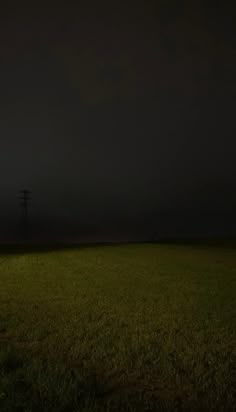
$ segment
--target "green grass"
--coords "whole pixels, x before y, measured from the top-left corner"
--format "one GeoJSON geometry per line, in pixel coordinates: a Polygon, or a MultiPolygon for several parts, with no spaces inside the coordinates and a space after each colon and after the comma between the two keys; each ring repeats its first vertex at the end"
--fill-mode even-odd
{"type": "Polygon", "coordinates": [[[234,245],[204,245],[138,244],[130,245],[85,247],[60,250],[3,250],[0,254],[0,412],[10,412],[133,411],[235,411],[236,399],[236,255],[234,245]]]}

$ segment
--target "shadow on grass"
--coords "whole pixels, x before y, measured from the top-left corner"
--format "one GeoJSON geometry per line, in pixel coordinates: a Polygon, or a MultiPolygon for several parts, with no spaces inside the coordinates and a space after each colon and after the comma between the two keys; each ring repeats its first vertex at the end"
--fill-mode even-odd
{"type": "Polygon", "coordinates": [[[194,397],[188,398],[184,389],[171,388],[163,382],[155,390],[145,382],[133,382],[127,381],[126,385],[120,383],[116,384],[103,375],[91,370],[65,366],[50,361],[26,357],[11,350],[4,356],[0,354],[0,412],[101,412],[110,411],[139,412],[143,411],[156,412],[172,411],[180,412],[189,410],[194,411],[234,411],[234,405],[225,410],[224,399],[219,403],[211,399],[212,404],[207,402],[204,396],[197,396],[197,389],[194,397]]]}
{"type": "MultiPolygon", "coordinates": [[[[120,385],[112,385],[108,379],[91,370],[81,370],[75,367],[66,367],[46,360],[30,358],[12,348],[0,353],[0,408],[1,412],[9,411],[14,412],[24,411],[45,412],[109,411],[139,411],[143,410],[144,405],[136,395],[132,388],[124,388],[120,385]]],[[[154,410],[152,407],[147,410],[154,410]]]]}

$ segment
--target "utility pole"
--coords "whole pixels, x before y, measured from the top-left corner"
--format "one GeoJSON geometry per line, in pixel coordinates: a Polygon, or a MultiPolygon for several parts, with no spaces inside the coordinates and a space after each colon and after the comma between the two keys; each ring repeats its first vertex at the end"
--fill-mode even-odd
{"type": "Polygon", "coordinates": [[[31,191],[25,189],[20,191],[20,197],[19,195],[21,210],[22,228],[24,238],[26,238],[28,234],[29,228],[28,209],[28,203],[31,199],[31,191]]]}

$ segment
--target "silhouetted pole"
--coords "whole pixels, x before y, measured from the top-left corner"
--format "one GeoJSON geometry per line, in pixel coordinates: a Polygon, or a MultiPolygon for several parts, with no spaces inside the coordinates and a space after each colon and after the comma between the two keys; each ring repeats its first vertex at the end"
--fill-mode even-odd
{"type": "Polygon", "coordinates": [[[29,228],[28,209],[28,203],[31,199],[31,191],[24,189],[25,190],[21,190],[20,193],[19,200],[20,198],[21,204],[20,202],[21,208],[22,228],[24,237],[27,237],[29,228]]]}

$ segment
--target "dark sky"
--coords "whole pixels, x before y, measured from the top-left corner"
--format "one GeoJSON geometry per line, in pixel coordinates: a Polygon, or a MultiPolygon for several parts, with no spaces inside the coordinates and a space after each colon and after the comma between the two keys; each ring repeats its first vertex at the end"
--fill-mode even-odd
{"type": "Polygon", "coordinates": [[[34,222],[77,228],[93,224],[101,227],[143,227],[148,234],[159,230],[163,235],[176,234],[236,233],[236,137],[235,130],[236,62],[235,45],[236,35],[234,10],[224,2],[197,2],[185,1],[101,2],[93,0],[84,2],[30,3],[26,5],[19,2],[3,6],[0,15],[0,108],[0,188],[0,222],[3,228],[13,226],[19,217],[18,190],[25,187],[33,191],[31,215],[34,222]]]}

